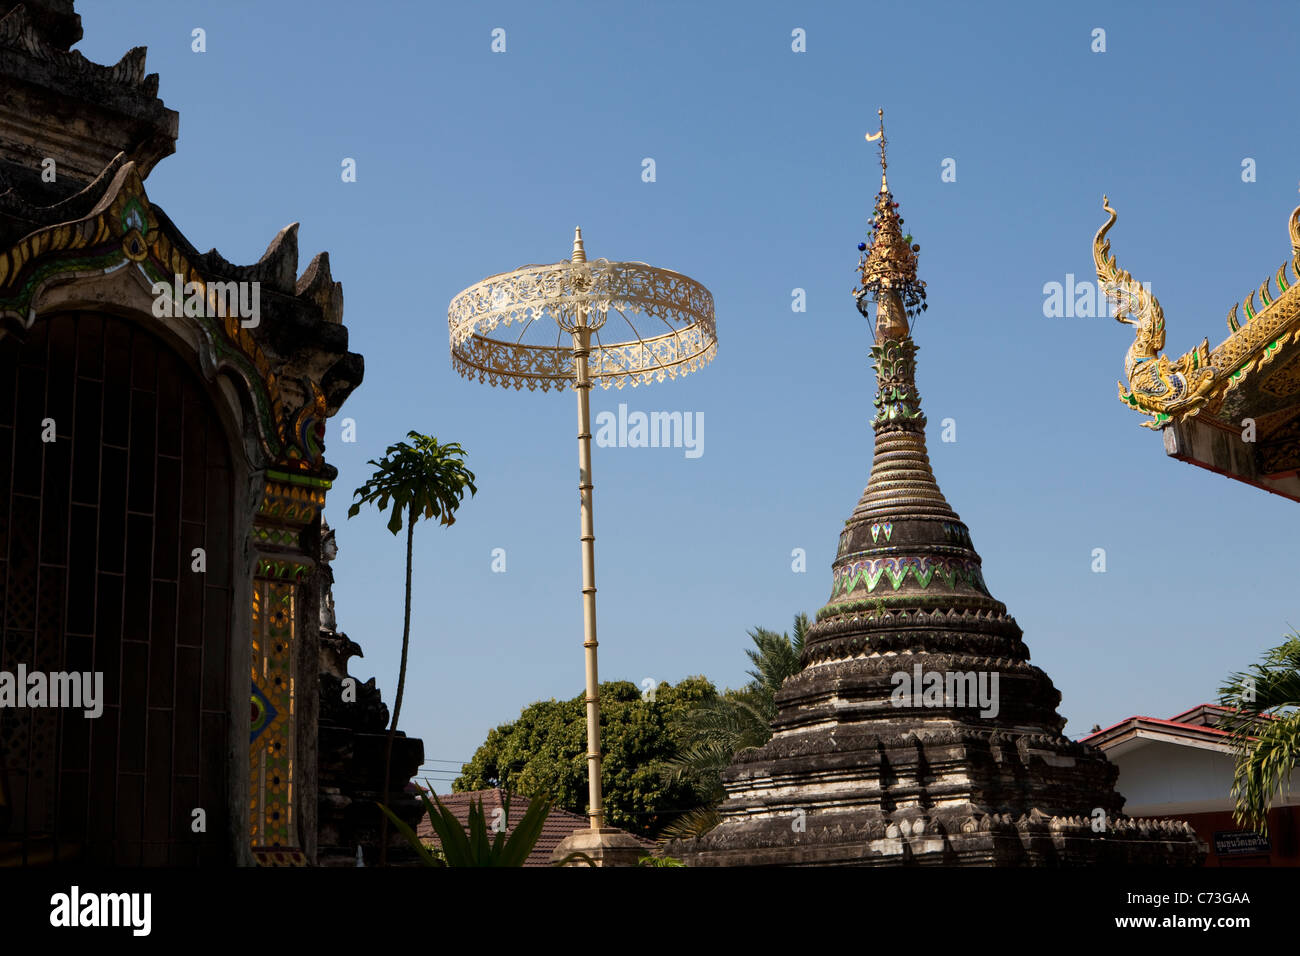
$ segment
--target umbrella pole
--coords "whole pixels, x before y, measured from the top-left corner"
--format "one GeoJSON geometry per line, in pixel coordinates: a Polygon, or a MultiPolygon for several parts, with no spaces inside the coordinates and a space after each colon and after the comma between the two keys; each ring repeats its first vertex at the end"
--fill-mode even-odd
{"type": "Polygon", "coordinates": [[[579,426],[578,440],[580,479],[580,538],[582,554],[582,589],[586,683],[587,755],[589,779],[589,818],[591,829],[600,830],[604,825],[601,783],[600,722],[596,623],[594,559],[594,531],[592,491],[590,412],[589,397],[591,386],[588,371],[588,358],[590,351],[590,330],[586,323],[586,309],[579,306],[573,337],[573,350],[579,426]]]}

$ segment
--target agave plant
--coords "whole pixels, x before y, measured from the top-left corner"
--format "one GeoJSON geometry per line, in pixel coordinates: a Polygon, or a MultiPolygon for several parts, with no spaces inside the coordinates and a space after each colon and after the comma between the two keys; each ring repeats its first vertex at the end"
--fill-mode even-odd
{"type": "MultiPolygon", "coordinates": [[[[435,793],[432,800],[422,791],[420,797],[441,847],[441,851],[435,851],[426,846],[414,831],[385,806],[379,807],[416,852],[423,866],[474,867],[521,867],[536,845],[552,806],[549,800],[532,800],[527,810],[511,832],[507,833],[508,827],[491,836],[481,800],[470,802],[467,826],[463,826],[453,812],[441,803],[435,793]]],[[[509,794],[505,798],[505,820],[509,820],[509,794]]]]}

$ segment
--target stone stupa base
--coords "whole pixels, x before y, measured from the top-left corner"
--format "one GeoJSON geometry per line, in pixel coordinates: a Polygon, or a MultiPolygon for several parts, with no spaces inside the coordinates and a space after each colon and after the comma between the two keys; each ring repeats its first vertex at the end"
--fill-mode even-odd
{"type": "Polygon", "coordinates": [[[768,827],[752,825],[737,833],[712,831],[702,842],[707,850],[678,844],[671,852],[680,852],[692,866],[994,866],[1200,865],[1202,857],[1184,821],[1119,819],[1109,822],[1106,832],[1094,832],[1089,818],[1051,817],[1035,811],[1016,820],[1010,814],[970,815],[900,824],[856,814],[838,815],[793,836],[788,819],[773,820],[770,834],[761,832],[768,827]]]}

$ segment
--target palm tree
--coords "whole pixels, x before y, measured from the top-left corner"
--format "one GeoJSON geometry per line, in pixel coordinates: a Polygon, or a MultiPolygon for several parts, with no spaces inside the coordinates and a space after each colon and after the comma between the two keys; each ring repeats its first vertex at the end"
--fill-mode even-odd
{"type": "Polygon", "coordinates": [[[754,667],[747,672],[752,681],[739,691],[728,691],[688,714],[684,731],[685,739],[675,757],[665,763],[664,771],[669,781],[685,781],[695,789],[701,801],[701,806],[684,814],[665,828],[662,835],[669,839],[698,837],[717,824],[719,817],[716,808],[726,796],[720,775],[741,750],[763,746],[771,737],[771,723],[778,711],[774,696],[785,680],[802,670],[801,658],[809,622],[806,614],[800,613],[794,619],[793,638],[761,627],[747,632],[755,647],[745,651],[754,667]]]}
{"type": "MultiPolygon", "coordinates": [[[[407,529],[404,625],[398,682],[392,718],[386,741],[382,805],[387,806],[389,799],[389,780],[392,750],[403,698],[408,659],[411,615],[413,536],[416,522],[421,518],[437,518],[444,527],[452,525],[466,490],[473,496],[476,492],[473,473],[463,466],[464,451],[458,443],[440,444],[435,438],[410,431],[407,436],[414,444],[400,442],[387,448],[383,460],[367,462],[377,469],[366,484],[354,491],[355,499],[348,511],[348,519],[358,514],[363,504],[372,503],[382,512],[393,505],[387,528],[396,536],[402,528],[405,515],[407,529]]],[[[384,815],[381,826],[380,865],[386,865],[388,817],[384,815]]]]}
{"type": "Polygon", "coordinates": [[[1236,765],[1231,793],[1235,800],[1234,818],[1239,823],[1267,835],[1267,815],[1274,797],[1283,786],[1289,787],[1291,777],[1300,762],[1300,692],[1300,634],[1293,629],[1281,645],[1267,652],[1262,662],[1251,667],[1249,671],[1234,673],[1220,691],[1222,704],[1233,711],[1219,726],[1231,732],[1236,756],[1236,765]]]}
{"type": "Polygon", "coordinates": [[[759,693],[765,705],[770,705],[770,719],[776,716],[775,694],[780,688],[785,679],[797,673],[802,669],[801,658],[809,622],[806,614],[800,613],[794,617],[793,638],[784,633],[780,634],[763,628],[756,628],[748,633],[756,648],[745,652],[756,669],[747,671],[752,680],[747,689],[759,693]]]}

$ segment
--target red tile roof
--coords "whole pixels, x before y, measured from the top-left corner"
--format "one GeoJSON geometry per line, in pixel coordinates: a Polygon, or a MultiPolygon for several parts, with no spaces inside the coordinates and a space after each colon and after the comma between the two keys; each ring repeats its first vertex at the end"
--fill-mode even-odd
{"type": "MultiPolygon", "coordinates": [[[[1217,722],[1221,716],[1233,713],[1232,709],[1213,704],[1202,704],[1180,713],[1168,720],[1139,715],[1130,717],[1116,724],[1082,737],[1081,742],[1104,746],[1112,740],[1121,736],[1122,730],[1137,730],[1142,724],[1155,728],[1171,728],[1189,737],[1224,738],[1231,736],[1229,732],[1213,726],[1210,722],[1217,722]]],[[[1274,719],[1272,714],[1259,714],[1259,718],[1274,719]]]]}
{"type": "MultiPolygon", "coordinates": [[[[590,824],[586,817],[553,806],[547,818],[536,845],[524,863],[524,867],[542,867],[551,865],[552,851],[574,831],[587,828],[590,824]]],[[[501,791],[497,789],[439,795],[438,799],[456,816],[463,826],[468,825],[469,809],[471,801],[482,801],[484,811],[490,826],[495,808],[504,808],[501,791]]],[[[521,795],[510,795],[509,819],[511,826],[521,818],[530,805],[529,798],[521,795]]],[[[435,845],[439,842],[426,815],[422,817],[416,832],[421,840],[435,845]]],[[[652,842],[633,835],[646,849],[648,854],[656,846],[652,842]]]]}

